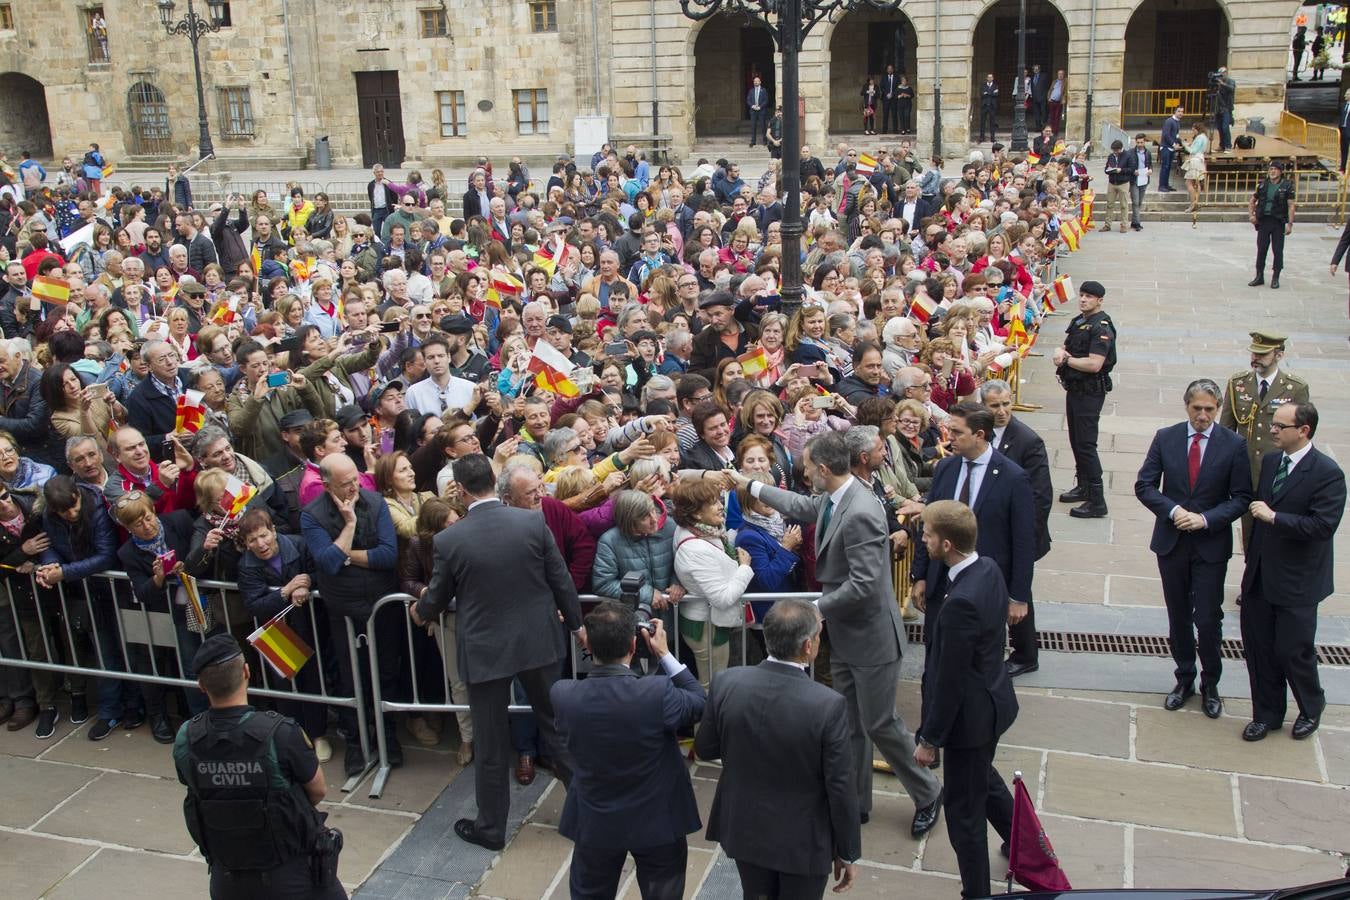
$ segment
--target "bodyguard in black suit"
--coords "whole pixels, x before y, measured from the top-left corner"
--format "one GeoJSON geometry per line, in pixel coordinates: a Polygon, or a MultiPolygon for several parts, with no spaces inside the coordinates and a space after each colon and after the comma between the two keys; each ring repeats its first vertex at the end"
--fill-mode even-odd
{"type": "MultiPolygon", "coordinates": [[[[988,444],[994,430],[993,414],[981,404],[967,402],[951,407],[948,425],[954,453],[938,463],[926,502],[956,499],[972,507],[979,523],[979,552],[1000,567],[1010,595],[1009,620],[1012,625],[1012,650],[1007,663],[1012,677],[1039,669],[1037,644],[1032,613],[1032,584],[1035,556],[1035,506],[1030,481],[1023,469],[988,444]]],[[[913,602],[931,618],[939,615],[947,569],[943,560],[930,558],[923,542],[917,545],[912,567],[913,602]]]]}
{"type": "Polygon", "coordinates": [[[723,768],[710,813],[707,834],[736,862],[746,898],[772,897],[784,900],[817,900],[822,897],[833,869],[837,891],[848,889],[857,873],[854,863],[861,854],[860,817],[849,737],[847,702],[842,695],[814,681],[807,670],[819,651],[822,618],[813,603],[787,598],[776,603],[763,620],[768,659],[756,666],[731,668],[713,676],[709,701],[695,739],[695,753],[703,760],[722,759],[723,768]]]}
{"type": "Polygon", "coordinates": [[[1222,388],[1207,378],[1191,382],[1184,395],[1187,421],[1157,431],[1135,482],[1135,496],[1157,517],[1149,549],[1157,555],[1167,613],[1177,683],[1164,701],[1164,708],[1177,711],[1194,692],[1197,649],[1200,660],[1202,705],[1206,715],[1216,719],[1223,710],[1217,687],[1222,669],[1221,651],[1224,577],[1233,546],[1231,524],[1242,516],[1251,500],[1250,475],[1244,438],[1216,423],[1222,400],[1222,388]]]}
{"type": "MultiPolygon", "coordinates": [[[[994,414],[994,436],[991,442],[994,448],[1022,468],[1029,478],[1035,502],[1036,522],[1035,558],[1039,560],[1049,553],[1051,546],[1048,519],[1054,500],[1047,450],[1043,439],[1030,427],[1013,415],[1013,393],[1007,382],[1000,379],[989,379],[980,386],[980,401],[994,414]]],[[[1028,618],[1034,630],[1034,618],[1029,612],[1028,618]]]]}
{"type": "Polygon", "coordinates": [[[900,122],[899,111],[899,100],[897,93],[899,86],[899,81],[893,64],[887,64],[885,73],[881,76],[879,88],[883,111],[882,133],[894,133],[893,129],[898,130],[900,122]]]}
{"type": "Polygon", "coordinates": [[[948,571],[941,610],[931,624],[933,635],[926,657],[922,688],[923,710],[914,760],[924,766],[933,762],[939,749],[945,749],[945,810],[949,839],[956,852],[964,898],[987,897],[991,888],[986,820],[1006,842],[1011,836],[1013,799],[993,763],[998,741],[1017,716],[1018,704],[1002,658],[1009,593],[997,565],[976,553],[977,518],[967,506],[953,501],[937,501],[923,510],[924,543],[931,559],[940,559],[948,571]]]}
{"type": "Polygon", "coordinates": [[[558,830],[575,843],[569,881],[572,899],[616,897],[625,857],[632,852],[637,867],[637,880],[643,900],[683,898],[688,854],[686,834],[699,830],[701,823],[688,771],[679,744],[678,731],[694,724],[703,713],[706,697],[697,679],[669,652],[662,622],[654,618],[655,633],[642,632],[642,639],[665,675],[639,678],[630,665],[637,648],[637,616],[630,607],[606,600],[585,618],[587,636],[596,665],[586,679],[559,681],[550,690],[560,737],[576,765],[558,830]]]}
{"type": "Polygon", "coordinates": [[[494,493],[496,479],[486,456],[475,454],[454,460],[454,476],[469,504],[466,518],[435,536],[433,574],[427,591],[409,613],[418,626],[434,619],[454,602],[457,615],[457,649],[461,677],[467,685],[475,733],[474,768],[478,819],[459,819],[454,826],[456,834],[466,841],[495,850],[504,847],[509,804],[508,763],[509,732],[508,713],[513,679],[519,679],[532,707],[543,743],[558,778],[566,785],[571,781],[570,759],[557,736],[549,690],[558,677],[566,639],[558,624],[559,615],[584,646],[585,638],[577,590],[542,514],[503,505],[494,493]],[[510,565],[504,564],[504,548],[510,548],[510,565]]]}
{"type": "Polygon", "coordinates": [[[1253,703],[1253,720],[1244,728],[1243,739],[1253,742],[1282,727],[1286,706],[1286,682],[1293,693],[1300,712],[1291,731],[1294,739],[1304,739],[1317,730],[1326,699],[1318,678],[1315,644],[1318,604],[1333,592],[1333,537],[1340,524],[1346,501],[1346,476],[1337,464],[1310,444],[1318,425],[1317,409],[1310,403],[1287,403],[1275,411],[1271,431],[1280,452],[1268,454],[1263,461],[1256,500],[1248,507],[1254,521],[1247,552],[1242,587],[1241,623],[1253,703]]]}

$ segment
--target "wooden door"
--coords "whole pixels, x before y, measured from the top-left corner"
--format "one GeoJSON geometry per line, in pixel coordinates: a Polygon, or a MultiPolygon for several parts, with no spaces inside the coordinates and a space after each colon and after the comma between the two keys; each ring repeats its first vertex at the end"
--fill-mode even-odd
{"type": "Polygon", "coordinates": [[[357,94],[363,166],[370,167],[379,162],[393,169],[400,166],[405,156],[405,143],[401,113],[398,71],[380,71],[356,73],[357,94]]]}

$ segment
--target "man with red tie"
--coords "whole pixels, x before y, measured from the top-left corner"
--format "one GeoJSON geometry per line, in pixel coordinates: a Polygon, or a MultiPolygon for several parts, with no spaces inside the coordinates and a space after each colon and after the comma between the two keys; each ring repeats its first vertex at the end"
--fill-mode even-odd
{"type": "Polygon", "coordinates": [[[1158,430],[1135,482],[1135,495],[1156,517],[1150,548],[1157,556],[1168,617],[1176,683],[1162,705],[1171,712],[1180,709],[1195,692],[1196,660],[1199,656],[1202,704],[1205,715],[1217,719],[1223,710],[1217,687],[1221,672],[1222,607],[1224,578],[1232,549],[1232,523],[1244,514],[1253,494],[1244,438],[1217,424],[1223,393],[1215,381],[1200,378],[1188,385],[1184,397],[1187,421],[1158,430]]]}

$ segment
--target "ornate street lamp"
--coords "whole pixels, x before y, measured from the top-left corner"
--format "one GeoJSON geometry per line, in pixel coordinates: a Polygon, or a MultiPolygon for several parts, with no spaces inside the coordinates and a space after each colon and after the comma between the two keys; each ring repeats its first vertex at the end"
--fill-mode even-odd
{"type": "Polygon", "coordinates": [[[175,0],[159,0],[157,4],[161,22],[168,35],[185,35],[191,44],[198,103],[199,127],[199,160],[215,155],[209,131],[198,45],[201,37],[208,33],[218,32],[223,24],[225,0],[207,0],[209,18],[202,18],[195,11],[193,0],[188,0],[186,17],[178,21],[174,21],[175,0]]]}
{"type": "Polygon", "coordinates": [[[865,9],[898,10],[902,0],[679,0],[683,14],[693,20],[703,20],[721,12],[741,16],[763,25],[773,37],[782,56],[784,121],[783,126],[782,177],[786,196],[781,227],[782,249],[781,293],[783,312],[790,317],[800,306],[803,293],[801,267],[801,240],[803,232],[800,192],[800,158],[801,138],[798,115],[798,55],[805,38],[817,23],[836,14],[865,9]]]}
{"type": "Polygon", "coordinates": [[[1010,150],[1017,152],[1023,152],[1029,150],[1026,116],[1026,95],[1029,87],[1025,76],[1026,68],[1026,0],[1019,0],[1019,21],[1017,35],[1017,69],[1014,83],[1020,87],[1014,93],[1013,119],[1010,143],[1010,150]]]}

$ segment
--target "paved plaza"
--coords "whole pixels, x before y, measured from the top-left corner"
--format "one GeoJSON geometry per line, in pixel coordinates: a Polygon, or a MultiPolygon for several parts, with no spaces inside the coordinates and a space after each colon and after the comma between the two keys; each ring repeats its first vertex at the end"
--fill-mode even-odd
{"type": "MultiPolygon", "coordinates": [[[[1022,770],[1074,887],[1217,886],[1269,887],[1338,877],[1350,852],[1350,668],[1322,669],[1330,701],[1321,729],[1310,741],[1293,742],[1285,730],[1256,745],[1238,738],[1250,712],[1244,667],[1229,661],[1221,687],[1227,714],[1215,722],[1203,717],[1194,701],[1181,713],[1161,710],[1162,693],[1171,687],[1171,662],[1160,658],[1044,652],[1039,673],[1017,681],[1021,715],[1002,743],[998,763],[1005,777],[1022,770]]],[[[1155,561],[1146,548],[1153,518],[1133,498],[1133,481],[1154,429],[1181,419],[1183,386],[1201,374],[1221,381],[1246,365],[1247,330],[1283,330],[1291,337],[1286,367],[1308,379],[1323,419],[1315,442],[1343,462],[1350,458],[1350,375],[1345,276],[1326,274],[1338,229],[1300,224],[1289,241],[1281,290],[1248,287],[1254,238],[1245,225],[1151,225],[1140,234],[1092,234],[1065,267],[1077,283],[1092,277],[1107,286],[1106,307],[1119,327],[1119,361],[1101,430],[1111,516],[1099,521],[1071,521],[1060,504],[1052,517],[1053,551],[1036,566],[1037,623],[1046,630],[1165,635],[1165,615],[1155,561]]],[[[205,897],[206,869],[182,825],[182,796],[167,748],[153,743],[146,728],[93,744],[64,723],[50,742],[0,730],[0,882],[7,897],[176,899],[205,897]]],[[[448,836],[449,822],[472,811],[472,774],[457,776],[452,743],[427,751],[405,739],[407,766],[394,772],[381,799],[339,793],[341,746],[328,766],[330,822],[346,833],[341,879],[362,898],[490,897],[517,900],[566,897],[569,844],[556,831],[564,794],[547,776],[515,794],[512,814],[522,825],[505,851],[492,854],[448,836]]],[[[919,843],[907,836],[914,807],[893,777],[877,774],[874,812],[863,832],[863,863],[851,897],[954,898],[960,890],[943,822],[919,843]]],[[[1039,350],[1024,371],[1023,400],[1045,408],[1022,416],[1047,439],[1057,491],[1073,482],[1061,398],[1048,358],[1069,318],[1060,314],[1048,320],[1039,350]]],[[[691,838],[688,897],[739,898],[734,865],[697,834],[691,838]]],[[[1350,645],[1350,527],[1337,538],[1337,593],[1323,604],[1319,643],[1350,645]]],[[[899,704],[908,723],[916,723],[921,647],[907,650],[899,704]]],[[[720,769],[699,763],[691,771],[705,818],[720,769]]],[[[1242,559],[1230,565],[1226,631],[1237,636],[1235,599],[1242,559]]],[[[620,895],[638,896],[630,878],[620,895]]]]}

